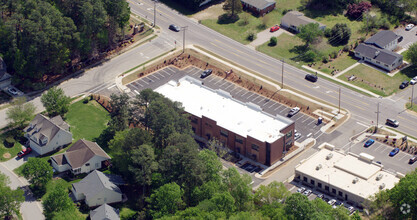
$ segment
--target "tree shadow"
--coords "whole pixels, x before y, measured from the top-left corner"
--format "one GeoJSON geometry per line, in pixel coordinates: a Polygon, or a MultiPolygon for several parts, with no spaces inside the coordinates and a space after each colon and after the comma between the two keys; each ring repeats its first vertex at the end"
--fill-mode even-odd
{"type": "Polygon", "coordinates": [[[234,23],[239,20],[239,16],[237,14],[233,15],[233,16],[227,13],[223,14],[218,17],[218,19],[217,23],[220,24],[229,24],[234,23]]]}

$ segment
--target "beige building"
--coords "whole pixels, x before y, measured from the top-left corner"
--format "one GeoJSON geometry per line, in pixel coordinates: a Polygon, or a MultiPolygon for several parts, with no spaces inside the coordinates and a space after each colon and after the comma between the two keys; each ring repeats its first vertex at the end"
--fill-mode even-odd
{"type": "Polygon", "coordinates": [[[391,173],[384,170],[382,165],[375,163],[372,156],[364,153],[357,155],[350,153],[346,154],[342,152],[335,151],[333,146],[325,143],[319,147],[319,151],[308,158],[300,162],[295,169],[295,179],[305,184],[315,188],[325,193],[336,197],[342,200],[352,202],[359,205],[381,190],[393,188],[403,175],[399,173],[391,173]]]}

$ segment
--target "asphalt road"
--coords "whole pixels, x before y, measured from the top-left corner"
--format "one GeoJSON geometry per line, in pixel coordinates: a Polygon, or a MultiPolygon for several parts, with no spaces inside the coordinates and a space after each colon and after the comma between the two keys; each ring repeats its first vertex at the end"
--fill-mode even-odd
{"type": "MultiPolygon", "coordinates": [[[[389,98],[372,98],[350,90],[341,86],[323,79],[319,79],[317,83],[311,83],[304,80],[304,77],[307,72],[285,64],[284,67],[284,84],[293,88],[337,106],[339,102],[339,88],[341,87],[341,107],[347,109],[353,114],[352,119],[368,125],[376,124],[377,118],[377,102],[381,103],[380,108],[379,121],[382,122],[388,117],[397,119],[401,124],[398,130],[408,133],[413,136],[417,137],[417,116],[408,113],[403,109],[407,99],[406,97],[410,92],[410,87],[400,92],[402,96],[396,100],[389,98]]],[[[156,24],[163,29],[162,35],[174,36],[178,46],[182,43],[182,32],[173,32],[167,29],[170,24],[175,24],[179,26],[187,26],[186,37],[186,44],[192,44],[199,45],[235,63],[239,64],[271,78],[278,82],[281,82],[281,68],[282,62],[254,50],[212,30],[185,16],[184,16],[162,4],[157,4],[156,24]]],[[[130,6],[132,12],[153,21],[153,3],[149,0],[129,0],[130,6]]]]}

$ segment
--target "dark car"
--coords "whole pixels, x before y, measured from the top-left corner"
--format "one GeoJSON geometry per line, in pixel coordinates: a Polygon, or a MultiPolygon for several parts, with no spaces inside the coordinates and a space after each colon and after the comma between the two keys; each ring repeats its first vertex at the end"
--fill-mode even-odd
{"type": "Polygon", "coordinates": [[[390,126],[397,127],[399,126],[399,122],[397,120],[393,119],[387,119],[386,122],[386,124],[390,126]]]}
{"type": "Polygon", "coordinates": [[[364,147],[368,147],[372,145],[375,141],[376,140],[370,139],[369,140],[365,142],[364,147]]]}
{"type": "Polygon", "coordinates": [[[180,30],[181,29],[177,26],[173,24],[172,23],[169,27],[169,29],[174,31],[179,32],[180,30]]]}
{"type": "Polygon", "coordinates": [[[389,154],[389,156],[393,157],[394,156],[399,153],[399,148],[394,148],[389,154]]]}
{"type": "Polygon", "coordinates": [[[403,36],[401,36],[398,38],[398,42],[401,42],[403,40],[403,36]]]}
{"type": "Polygon", "coordinates": [[[317,82],[318,78],[316,75],[311,74],[307,74],[305,77],[306,80],[313,82],[317,82]]]}
{"type": "Polygon", "coordinates": [[[212,69],[208,69],[206,70],[201,74],[200,78],[204,78],[210,75],[211,75],[212,71],[212,69]]]}
{"type": "Polygon", "coordinates": [[[407,81],[403,81],[400,86],[399,88],[402,89],[406,88],[409,84],[409,81],[405,80],[407,81]]]}
{"type": "Polygon", "coordinates": [[[240,168],[245,169],[251,164],[249,163],[245,163],[245,164],[240,167],[240,168]]]}
{"type": "Polygon", "coordinates": [[[417,156],[415,156],[409,159],[409,164],[412,164],[417,161],[417,156]]]}
{"type": "Polygon", "coordinates": [[[32,150],[30,147],[27,147],[27,148],[21,151],[16,155],[20,158],[21,158],[30,153],[32,150]]]}

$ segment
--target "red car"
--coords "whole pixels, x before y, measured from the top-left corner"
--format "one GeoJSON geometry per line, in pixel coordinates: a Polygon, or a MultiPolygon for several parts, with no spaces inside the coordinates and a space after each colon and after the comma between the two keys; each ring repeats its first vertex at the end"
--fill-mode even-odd
{"type": "Polygon", "coordinates": [[[276,25],[270,28],[270,32],[274,32],[280,29],[279,25],[276,25]]]}
{"type": "Polygon", "coordinates": [[[18,157],[21,158],[30,153],[31,153],[32,149],[30,147],[26,147],[28,148],[24,149],[17,154],[18,157]]]}

